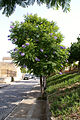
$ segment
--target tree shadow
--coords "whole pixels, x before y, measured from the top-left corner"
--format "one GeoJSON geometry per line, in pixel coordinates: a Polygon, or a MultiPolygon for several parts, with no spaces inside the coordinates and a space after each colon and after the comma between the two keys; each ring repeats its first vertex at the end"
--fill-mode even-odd
{"type": "Polygon", "coordinates": [[[46,100],[40,100],[36,99],[40,96],[41,96],[40,89],[39,87],[35,87],[32,91],[27,94],[27,98],[23,99],[21,103],[16,107],[7,120],[21,119],[21,118],[25,120],[50,120],[50,115],[48,111],[49,111],[48,107],[47,102],[46,100]]]}
{"type": "MultiPolygon", "coordinates": [[[[30,92],[32,89],[32,84],[27,84],[23,83],[25,84],[20,84],[10,85],[7,87],[3,87],[5,88],[0,89],[0,120],[4,119],[10,112],[11,111],[12,111],[19,102],[24,99],[27,98],[27,94],[28,96],[27,92],[30,92]]],[[[33,87],[35,84],[36,83],[33,83],[33,87]]]]}
{"type": "MultiPolygon", "coordinates": [[[[36,87],[32,87],[32,85],[28,85],[24,84],[23,86],[23,84],[21,85],[17,84],[19,85],[16,84],[14,87],[14,85],[10,85],[9,88],[7,87],[3,90],[0,91],[0,104],[1,102],[0,107],[0,120],[5,119],[6,116],[8,116],[8,114],[12,111],[14,110],[15,114],[15,116],[13,117],[18,117],[22,118],[21,117],[25,118],[25,116],[29,116],[28,117],[32,114],[29,113],[33,110],[32,118],[30,120],[33,118],[35,119],[33,120],[36,120],[38,118],[40,120],[49,120],[51,119],[47,119],[46,116],[46,107],[47,101],[43,101],[37,99],[38,97],[41,96],[40,90],[40,86],[38,84],[36,87]],[[38,100],[35,102],[36,99],[38,100]]],[[[11,117],[9,120],[11,120],[16,119],[12,117],[13,116],[13,112],[12,112],[12,116],[11,117]]]]}

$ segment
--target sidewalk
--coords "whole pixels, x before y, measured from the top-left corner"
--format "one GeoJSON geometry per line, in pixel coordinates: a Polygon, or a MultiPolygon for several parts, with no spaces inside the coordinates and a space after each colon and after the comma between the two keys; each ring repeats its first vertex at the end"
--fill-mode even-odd
{"type": "Polygon", "coordinates": [[[37,98],[41,96],[40,91],[40,87],[38,84],[37,86],[33,88],[34,89],[26,94],[28,94],[26,99],[24,99],[17,105],[19,106],[15,106],[17,107],[4,119],[7,120],[50,120],[49,115],[47,104],[47,101],[45,100],[38,100],[37,98]]]}

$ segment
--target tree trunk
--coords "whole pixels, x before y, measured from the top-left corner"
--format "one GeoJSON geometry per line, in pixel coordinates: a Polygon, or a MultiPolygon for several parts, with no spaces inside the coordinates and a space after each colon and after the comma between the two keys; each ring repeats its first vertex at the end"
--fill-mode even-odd
{"type": "Polygon", "coordinates": [[[45,99],[45,95],[46,83],[46,78],[47,77],[43,76],[43,80],[42,87],[42,99],[45,99]]]}
{"type": "Polygon", "coordinates": [[[42,94],[42,76],[40,76],[40,82],[41,92],[42,94]]]}
{"type": "Polygon", "coordinates": [[[43,83],[44,91],[46,88],[46,78],[47,77],[43,76],[43,83]]]}
{"type": "Polygon", "coordinates": [[[79,60],[78,69],[80,73],[80,62],[79,60]]]}
{"type": "Polygon", "coordinates": [[[40,76],[40,81],[41,93],[42,99],[46,98],[45,97],[45,93],[46,85],[46,78],[47,77],[43,76],[44,77],[40,76]]]}
{"type": "Polygon", "coordinates": [[[71,66],[70,64],[69,71],[70,73],[71,70],[71,66]]]}

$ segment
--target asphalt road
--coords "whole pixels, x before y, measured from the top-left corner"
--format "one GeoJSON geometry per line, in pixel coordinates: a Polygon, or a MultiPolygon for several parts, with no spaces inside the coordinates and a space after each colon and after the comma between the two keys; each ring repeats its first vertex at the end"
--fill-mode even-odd
{"type": "Polygon", "coordinates": [[[29,93],[36,84],[39,84],[39,80],[30,79],[28,80],[23,80],[11,83],[12,84],[8,86],[0,89],[0,120],[4,120],[9,114],[16,106],[18,104],[20,104],[18,103],[22,101],[21,100],[25,99],[27,97],[27,93],[29,93]]]}

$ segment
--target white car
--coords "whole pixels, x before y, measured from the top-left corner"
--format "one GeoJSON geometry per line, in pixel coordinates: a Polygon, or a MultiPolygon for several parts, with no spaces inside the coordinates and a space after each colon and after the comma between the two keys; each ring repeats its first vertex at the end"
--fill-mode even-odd
{"type": "Polygon", "coordinates": [[[32,78],[30,74],[26,73],[24,76],[23,80],[28,80],[32,78]]]}
{"type": "Polygon", "coordinates": [[[31,74],[26,73],[23,78],[23,80],[35,79],[36,79],[36,76],[31,74]]]}

